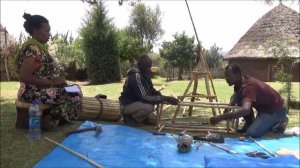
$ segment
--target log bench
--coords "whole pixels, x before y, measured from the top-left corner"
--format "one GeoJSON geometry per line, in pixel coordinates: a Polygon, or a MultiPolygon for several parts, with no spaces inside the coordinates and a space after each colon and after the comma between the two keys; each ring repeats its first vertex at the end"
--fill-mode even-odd
{"type": "MultiPolygon", "coordinates": [[[[28,129],[29,124],[28,119],[29,121],[29,117],[28,112],[32,104],[30,103],[23,102],[17,99],[15,102],[17,113],[17,115],[15,127],[17,129],[28,129]]],[[[51,108],[51,105],[47,104],[39,104],[39,108],[42,116],[48,113],[51,108]]]]}
{"type": "MultiPolygon", "coordinates": [[[[119,101],[110,99],[98,99],[94,97],[83,97],[82,102],[82,110],[79,114],[78,120],[104,121],[110,121],[108,122],[118,121],[122,116],[120,112],[119,103],[119,101]]],[[[32,104],[30,103],[23,102],[17,99],[15,102],[17,113],[15,128],[20,129],[28,129],[28,118],[29,120],[28,111],[32,104]]],[[[51,105],[47,104],[39,104],[39,108],[42,114],[42,117],[50,111],[51,107],[51,105]]]]}

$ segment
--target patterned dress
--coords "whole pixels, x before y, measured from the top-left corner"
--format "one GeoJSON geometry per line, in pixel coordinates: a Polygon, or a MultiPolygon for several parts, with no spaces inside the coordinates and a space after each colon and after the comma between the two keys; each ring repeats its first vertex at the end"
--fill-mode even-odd
{"type": "MultiPolygon", "coordinates": [[[[51,117],[55,122],[50,124],[54,127],[58,126],[59,121],[69,121],[77,118],[81,108],[82,93],[67,93],[64,88],[51,87],[47,88],[43,88],[30,84],[20,82],[20,87],[17,95],[19,100],[30,103],[37,98],[41,103],[48,104],[52,105],[50,112],[51,117]]],[[[35,62],[34,66],[35,68],[33,73],[36,78],[43,79],[48,79],[50,80],[60,76],[61,71],[58,65],[53,58],[49,54],[47,50],[43,50],[38,47],[38,45],[30,44],[31,45],[24,46],[23,50],[21,50],[18,61],[17,71],[19,71],[22,63],[27,57],[31,57],[35,58],[35,62]]]]}

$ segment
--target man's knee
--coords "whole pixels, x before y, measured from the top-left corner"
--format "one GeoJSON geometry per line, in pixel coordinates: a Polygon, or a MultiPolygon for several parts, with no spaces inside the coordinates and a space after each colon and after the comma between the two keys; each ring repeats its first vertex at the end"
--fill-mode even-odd
{"type": "Polygon", "coordinates": [[[246,132],[246,134],[250,136],[251,137],[256,138],[257,137],[256,133],[252,130],[248,129],[246,132]]]}
{"type": "Polygon", "coordinates": [[[148,114],[151,114],[154,110],[154,105],[150,104],[145,104],[144,108],[144,112],[148,114]]]}

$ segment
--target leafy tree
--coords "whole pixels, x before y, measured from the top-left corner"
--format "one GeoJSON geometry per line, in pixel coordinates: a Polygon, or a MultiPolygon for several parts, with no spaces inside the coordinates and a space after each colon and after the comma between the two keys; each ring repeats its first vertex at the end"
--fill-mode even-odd
{"type": "Polygon", "coordinates": [[[170,62],[170,65],[172,65],[179,68],[178,79],[178,80],[182,80],[182,74],[184,70],[188,70],[190,75],[192,68],[196,61],[196,52],[194,42],[194,37],[188,37],[184,32],[181,34],[176,33],[176,34],[172,36],[174,37],[174,41],[170,42],[163,42],[162,49],[159,50],[161,56],[170,62]]]}
{"type": "Polygon", "coordinates": [[[136,37],[140,40],[140,44],[148,48],[148,51],[151,51],[156,41],[160,39],[160,38],[164,33],[163,29],[161,27],[161,12],[158,6],[153,10],[149,7],[147,7],[142,3],[138,2],[134,7],[130,16],[129,24],[129,28],[131,35],[136,37]]]}
{"type": "Polygon", "coordinates": [[[295,66],[296,63],[299,62],[299,58],[293,57],[293,55],[295,55],[299,54],[299,50],[300,46],[299,43],[296,42],[292,40],[291,40],[284,41],[268,41],[267,43],[267,47],[268,45],[266,52],[274,57],[278,59],[277,64],[279,68],[278,72],[275,74],[275,78],[279,81],[283,83],[283,87],[281,88],[279,92],[284,94],[286,98],[286,101],[288,105],[291,103],[291,94],[292,86],[291,84],[293,76],[292,75],[292,71],[295,66]]]}
{"type": "Polygon", "coordinates": [[[211,46],[210,49],[205,51],[205,55],[206,61],[208,65],[208,67],[212,69],[221,67],[223,55],[222,54],[222,48],[220,48],[215,44],[211,46]]]}
{"type": "Polygon", "coordinates": [[[18,42],[19,44],[23,44],[29,37],[30,36],[26,36],[22,31],[19,35],[18,42]]]}
{"type": "Polygon", "coordinates": [[[96,84],[100,84],[104,83],[120,81],[121,77],[120,75],[120,71],[119,54],[117,40],[117,34],[114,26],[111,22],[113,21],[107,17],[107,13],[103,4],[102,1],[97,2],[91,6],[91,10],[87,14],[87,18],[84,22],[83,26],[80,31],[80,34],[82,38],[82,45],[84,53],[86,57],[86,65],[88,77],[91,83],[96,84]]]}
{"type": "MultiPolygon", "coordinates": [[[[173,57],[173,53],[171,52],[173,52],[172,48],[173,43],[172,42],[168,42],[164,41],[162,45],[162,47],[163,48],[159,49],[159,52],[160,56],[166,60],[165,64],[164,69],[167,69],[167,81],[169,81],[171,79],[170,74],[171,74],[171,70],[175,71],[174,70],[173,67],[175,67],[175,58],[173,57]]],[[[173,77],[174,79],[174,74],[173,77]]]]}
{"type": "Polygon", "coordinates": [[[118,47],[119,49],[121,62],[124,62],[129,61],[129,62],[132,66],[136,60],[137,62],[137,60],[141,53],[145,53],[147,52],[147,48],[140,45],[140,43],[139,39],[135,37],[130,35],[127,28],[126,28],[118,31],[118,40],[117,38],[118,43],[118,47]]]}
{"type": "Polygon", "coordinates": [[[56,33],[52,38],[50,44],[50,53],[56,58],[57,58],[60,64],[65,67],[69,65],[70,64],[74,64],[77,70],[78,69],[84,69],[85,67],[85,58],[81,45],[81,39],[78,38],[74,40],[71,34],[69,37],[68,33],[64,34],[62,34],[56,33]]]}
{"type": "Polygon", "coordinates": [[[140,2],[140,0],[118,0],[118,2],[120,6],[123,5],[124,1],[125,2],[129,5],[131,6],[135,6],[137,2],[140,2]]]}
{"type": "Polygon", "coordinates": [[[1,81],[5,81],[5,80],[9,81],[18,79],[18,76],[16,72],[16,68],[14,64],[14,56],[17,54],[21,47],[19,43],[13,42],[8,42],[7,44],[0,48],[1,70],[1,81]]]}

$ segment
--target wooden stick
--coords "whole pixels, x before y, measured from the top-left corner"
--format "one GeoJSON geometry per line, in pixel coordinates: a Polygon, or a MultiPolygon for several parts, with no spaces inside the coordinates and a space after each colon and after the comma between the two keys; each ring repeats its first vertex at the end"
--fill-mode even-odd
{"type": "Polygon", "coordinates": [[[258,142],[256,140],[249,136],[249,140],[250,139],[253,141],[259,146],[266,151],[271,155],[274,157],[275,157],[275,154],[270,151],[263,146],[258,142]]]}
{"type": "MultiPolygon", "coordinates": [[[[200,131],[205,132],[210,131],[224,133],[228,133],[227,131],[228,130],[218,130],[208,129],[194,128],[190,128],[174,127],[169,127],[165,126],[164,129],[169,130],[174,130],[179,131],[186,130],[192,132],[198,132],[200,131]]],[[[229,132],[229,133],[233,133],[234,132],[229,132]]]]}
{"type": "Polygon", "coordinates": [[[183,113],[182,112],[184,118],[186,115],[186,110],[187,106],[184,106],[183,113]]]}
{"type": "Polygon", "coordinates": [[[164,111],[173,105],[167,105],[163,107],[161,111],[164,111]]]}
{"type": "Polygon", "coordinates": [[[164,123],[165,127],[172,127],[177,128],[175,127],[186,128],[194,128],[207,129],[211,129],[222,130],[226,130],[226,128],[224,127],[215,127],[211,126],[197,125],[192,125],[178,124],[174,123],[176,124],[169,124],[165,123],[165,125],[164,123]]]}
{"type": "Polygon", "coordinates": [[[53,143],[59,146],[75,155],[83,159],[88,162],[94,166],[96,166],[98,168],[103,168],[105,167],[101,165],[92,160],[77,152],[57,142],[46,137],[44,137],[44,139],[53,143]]]}
{"type": "Polygon", "coordinates": [[[237,132],[239,124],[239,119],[238,117],[235,121],[235,127],[234,128],[235,132],[237,132]]]}
{"type": "MultiPolygon", "coordinates": [[[[192,116],[180,117],[175,118],[177,119],[184,119],[193,118],[202,117],[206,117],[203,115],[194,115],[196,116],[192,116]]],[[[160,120],[166,121],[173,120],[170,118],[163,118],[160,120]]],[[[174,121],[174,123],[175,123],[175,122],[174,121]]]]}
{"type": "Polygon", "coordinates": [[[179,102],[179,105],[184,106],[189,106],[202,107],[206,107],[217,108],[221,108],[236,109],[240,107],[237,106],[232,106],[224,105],[210,104],[212,105],[207,104],[203,104],[188,102],[179,102]]]}
{"type": "Polygon", "coordinates": [[[158,132],[161,132],[162,130],[165,126],[166,125],[162,125],[159,129],[158,132]]]}
{"type": "MultiPolygon", "coordinates": [[[[185,97],[197,98],[214,98],[217,96],[209,95],[200,94],[197,94],[193,95],[186,95],[185,97]]],[[[185,96],[178,96],[178,98],[185,98],[183,97],[185,96]]]]}
{"type": "Polygon", "coordinates": [[[211,142],[206,142],[209,144],[213,146],[223,150],[229,153],[234,154],[238,154],[238,152],[224,148],[224,147],[218,145],[211,142]]]}
{"type": "Polygon", "coordinates": [[[157,108],[156,123],[156,127],[159,127],[160,125],[161,119],[161,115],[163,107],[163,104],[158,104],[157,108]]]}

